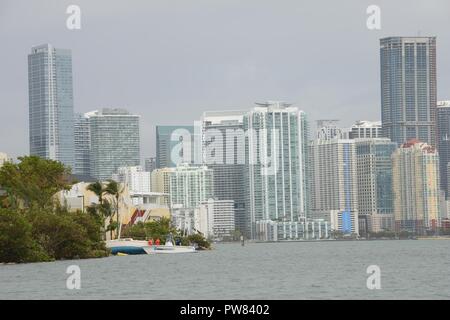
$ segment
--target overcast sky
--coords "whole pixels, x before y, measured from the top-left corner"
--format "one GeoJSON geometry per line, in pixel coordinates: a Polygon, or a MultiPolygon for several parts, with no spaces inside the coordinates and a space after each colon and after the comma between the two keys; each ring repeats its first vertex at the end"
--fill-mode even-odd
{"type": "Polygon", "coordinates": [[[406,0],[402,1],[360,0],[321,1],[203,0],[129,0],[125,1],[99,0],[29,0],[0,0],[0,152],[5,152],[14,157],[28,153],[28,102],[27,57],[31,46],[46,43],[72,50],[74,87],[74,106],[76,112],[85,112],[107,106],[124,107],[141,116],[142,157],[151,156],[155,153],[154,132],[156,124],[190,124],[208,110],[249,109],[255,101],[280,100],[290,102],[307,112],[311,120],[336,118],[341,120],[341,125],[349,125],[357,119],[380,120],[379,38],[387,36],[437,36],[438,100],[450,99],[450,0],[406,0]],[[66,9],[71,3],[81,7],[81,30],[66,29],[66,9]],[[381,30],[368,30],[366,9],[371,3],[381,7],[381,30]]]}

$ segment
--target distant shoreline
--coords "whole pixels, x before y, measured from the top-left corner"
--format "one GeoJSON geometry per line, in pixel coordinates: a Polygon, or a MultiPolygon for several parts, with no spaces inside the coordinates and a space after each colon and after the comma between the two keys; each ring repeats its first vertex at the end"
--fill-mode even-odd
{"type": "MultiPolygon", "coordinates": [[[[432,236],[428,237],[419,237],[412,239],[396,239],[384,238],[362,239],[321,239],[313,240],[315,239],[303,240],[286,240],[270,241],[248,240],[245,241],[245,244],[250,243],[287,243],[310,242],[332,242],[339,241],[337,242],[360,241],[382,241],[415,240],[450,240],[450,236],[445,236],[437,237],[432,236]]],[[[240,241],[219,241],[218,242],[214,242],[211,244],[240,244],[240,241]]]]}

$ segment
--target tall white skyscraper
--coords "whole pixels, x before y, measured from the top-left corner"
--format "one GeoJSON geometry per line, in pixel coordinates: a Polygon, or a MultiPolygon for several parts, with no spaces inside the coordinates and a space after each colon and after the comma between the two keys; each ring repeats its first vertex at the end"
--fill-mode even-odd
{"type": "Polygon", "coordinates": [[[29,109],[29,134],[30,154],[59,161],[73,168],[74,164],[74,128],[72,72],[71,50],[58,49],[48,44],[32,47],[31,52],[28,56],[29,109]]]}
{"type": "Polygon", "coordinates": [[[252,238],[256,238],[256,222],[261,221],[273,220],[280,221],[296,221],[305,220],[308,208],[306,199],[307,189],[306,163],[307,159],[308,126],[305,113],[286,103],[270,101],[266,103],[259,104],[244,116],[244,129],[246,133],[246,143],[245,147],[246,157],[246,175],[247,203],[249,215],[248,224],[252,238]]]}

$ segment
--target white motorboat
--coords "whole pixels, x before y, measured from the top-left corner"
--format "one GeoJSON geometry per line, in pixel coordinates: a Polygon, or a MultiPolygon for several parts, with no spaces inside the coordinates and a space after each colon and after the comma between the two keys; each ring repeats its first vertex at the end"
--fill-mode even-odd
{"type": "Polygon", "coordinates": [[[170,241],[166,241],[165,245],[161,245],[157,246],[158,245],[148,246],[143,248],[147,254],[163,254],[182,253],[188,253],[195,252],[196,250],[195,246],[174,246],[172,242],[170,241]]]}
{"type": "Polygon", "coordinates": [[[106,242],[106,247],[111,249],[112,254],[125,254],[129,255],[144,254],[162,254],[185,253],[191,253],[196,251],[196,246],[174,246],[171,235],[169,235],[164,245],[150,245],[148,241],[138,240],[134,240],[131,238],[126,238],[114,240],[110,240],[106,242]]]}

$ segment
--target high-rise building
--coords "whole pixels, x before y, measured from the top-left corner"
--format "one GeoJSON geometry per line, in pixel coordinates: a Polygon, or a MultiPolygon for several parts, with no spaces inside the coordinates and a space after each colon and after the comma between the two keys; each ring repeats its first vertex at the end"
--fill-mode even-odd
{"type": "Polygon", "coordinates": [[[387,230],[393,230],[393,201],[392,178],[392,167],[391,156],[397,147],[396,143],[392,142],[387,138],[368,138],[364,139],[355,139],[356,150],[358,199],[358,206],[360,226],[360,232],[363,232],[362,228],[369,232],[377,232],[387,230]],[[362,222],[364,222],[364,227],[362,227],[362,222]]]}
{"type": "Polygon", "coordinates": [[[403,145],[395,151],[392,157],[393,173],[394,209],[395,226],[397,233],[404,230],[422,235],[428,230],[435,229],[439,224],[439,209],[440,205],[439,194],[439,158],[435,148],[426,143],[413,139],[403,145]]]}
{"type": "Polygon", "coordinates": [[[311,142],[309,153],[310,195],[311,216],[315,219],[323,218],[331,223],[331,230],[339,231],[345,234],[359,234],[358,207],[358,195],[357,168],[355,140],[349,139],[340,139],[336,137],[332,139],[318,139],[311,142]]]}
{"type": "Polygon", "coordinates": [[[202,153],[203,163],[213,170],[214,180],[214,195],[217,200],[234,200],[235,223],[236,229],[243,233],[246,233],[246,221],[248,214],[246,208],[245,167],[245,136],[243,125],[244,111],[209,111],[203,113],[202,122],[202,153]]]}
{"type": "Polygon", "coordinates": [[[381,138],[382,136],[382,126],[380,121],[375,121],[377,122],[361,120],[355,123],[350,129],[349,137],[350,139],[367,138],[381,138]]]}
{"type": "Polygon", "coordinates": [[[146,172],[151,172],[156,169],[156,157],[149,157],[144,159],[144,167],[146,172]]]}
{"type": "Polygon", "coordinates": [[[49,44],[32,47],[31,52],[28,56],[29,109],[29,134],[30,154],[59,161],[73,169],[74,161],[73,91],[72,80],[72,59],[70,50],[58,49],[49,44]]]}
{"type": "MultiPolygon", "coordinates": [[[[156,169],[151,172],[151,191],[167,195],[171,194],[170,193],[170,174],[175,171],[175,168],[171,167],[173,168],[162,168],[156,169]]],[[[170,202],[168,197],[164,198],[164,205],[169,205],[170,202]]]]}
{"type": "Polygon", "coordinates": [[[292,221],[305,220],[308,208],[306,199],[307,189],[306,165],[307,157],[308,125],[305,113],[286,103],[270,101],[266,103],[259,104],[247,113],[244,118],[244,129],[246,133],[246,141],[245,145],[246,163],[245,178],[246,186],[247,206],[249,214],[248,225],[248,232],[252,239],[257,239],[256,223],[261,220],[292,221]]]}
{"type": "Polygon", "coordinates": [[[192,166],[188,164],[181,164],[176,167],[155,169],[151,174],[151,191],[170,195],[167,204],[173,209],[190,209],[197,208],[201,202],[214,198],[214,188],[213,171],[205,166],[192,166]]]}
{"type": "MultiPolygon", "coordinates": [[[[196,132],[196,126],[172,126],[158,125],[156,128],[156,168],[175,167],[179,164],[183,163],[194,164],[200,164],[201,159],[198,159],[201,145],[199,147],[200,139],[200,132],[196,132]]],[[[198,127],[198,131],[202,130],[198,127]]]]}
{"type": "Polygon", "coordinates": [[[450,101],[440,101],[437,103],[436,114],[436,125],[437,143],[437,147],[439,155],[440,173],[440,188],[445,192],[445,196],[448,200],[449,196],[449,189],[448,170],[448,165],[450,161],[450,101]]]}
{"type": "Polygon", "coordinates": [[[436,107],[436,37],[388,37],[380,40],[381,86],[381,107],[383,134],[399,145],[411,139],[415,139],[435,145],[435,133],[434,127],[436,107]]]}
{"type": "Polygon", "coordinates": [[[169,174],[170,204],[170,208],[197,208],[201,202],[214,198],[214,190],[213,171],[205,166],[191,166],[187,164],[180,164],[169,174]]]}
{"type": "Polygon", "coordinates": [[[111,179],[113,174],[121,167],[136,166],[140,165],[140,144],[139,121],[140,116],[134,115],[123,109],[119,109],[103,108],[102,110],[90,112],[85,115],[89,118],[90,144],[91,149],[90,156],[90,168],[91,176],[97,179],[102,180],[111,179]]]}
{"type": "Polygon", "coordinates": [[[75,159],[73,173],[77,175],[84,176],[90,176],[90,140],[89,119],[86,115],[80,114],[75,114],[74,119],[74,155],[75,159]]]}

